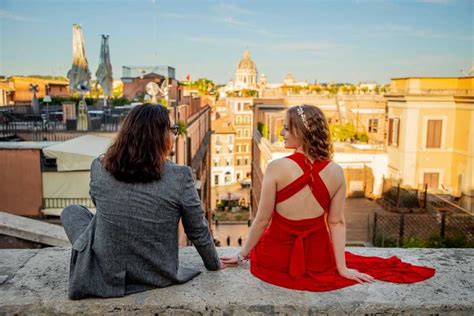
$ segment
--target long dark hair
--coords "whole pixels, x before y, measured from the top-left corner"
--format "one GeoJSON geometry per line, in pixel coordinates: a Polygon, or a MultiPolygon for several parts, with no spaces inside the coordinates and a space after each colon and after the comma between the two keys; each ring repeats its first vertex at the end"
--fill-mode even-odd
{"type": "Polygon", "coordinates": [[[171,134],[169,130],[171,121],[167,110],[164,106],[157,104],[143,104],[135,107],[125,118],[115,140],[106,153],[102,161],[104,168],[110,172],[117,180],[129,183],[135,183],[139,182],[144,183],[160,179],[164,163],[172,148],[171,134]]]}

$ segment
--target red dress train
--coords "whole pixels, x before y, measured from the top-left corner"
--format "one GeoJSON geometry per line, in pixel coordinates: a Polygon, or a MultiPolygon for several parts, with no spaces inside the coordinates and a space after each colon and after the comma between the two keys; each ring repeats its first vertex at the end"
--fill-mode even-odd
{"type": "MultiPolygon", "coordinates": [[[[287,157],[293,160],[303,169],[304,174],[276,193],[276,203],[284,201],[307,185],[309,185],[313,194],[325,211],[323,215],[315,218],[299,220],[291,220],[284,217],[275,210],[270,225],[266,230],[257,244],[251,252],[250,257],[251,262],[250,269],[252,274],[258,278],[269,283],[291,289],[314,291],[329,291],[357,284],[357,282],[340,276],[337,271],[332,244],[326,220],[331,201],[329,193],[319,173],[330,161],[314,162],[312,166],[305,160],[305,156],[299,152],[287,157]]],[[[384,258],[357,255],[346,251],[345,254],[347,267],[366,273],[379,280],[397,283],[413,283],[422,281],[432,277],[435,273],[434,269],[410,264],[402,261],[395,256],[384,258]]]]}

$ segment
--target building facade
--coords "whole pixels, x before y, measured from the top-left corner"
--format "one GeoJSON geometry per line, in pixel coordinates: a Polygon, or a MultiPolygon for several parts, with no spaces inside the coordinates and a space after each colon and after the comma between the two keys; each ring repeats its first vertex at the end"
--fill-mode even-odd
{"type": "Polygon", "coordinates": [[[227,118],[220,118],[212,121],[212,129],[213,131],[211,144],[212,162],[212,186],[218,186],[231,184],[236,182],[234,159],[235,151],[235,129],[231,121],[227,118]]]}
{"type": "Polygon", "coordinates": [[[226,105],[230,112],[234,127],[235,127],[235,146],[234,150],[235,180],[238,182],[246,178],[251,178],[251,143],[253,128],[252,130],[253,122],[253,113],[252,109],[253,103],[253,98],[240,98],[226,98],[226,105]]]}
{"type": "MultiPolygon", "coordinates": [[[[175,78],[175,70],[173,67],[165,66],[147,66],[139,67],[123,66],[122,69],[123,96],[132,101],[142,101],[147,97],[146,85],[152,81],[161,87],[166,78],[168,81],[168,94],[171,105],[174,105],[174,101],[178,103],[181,98],[181,92],[178,81],[175,78]]],[[[161,95],[156,95],[159,100],[161,95]]]]}
{"type": "Polygon", "coordinates": [[[31,105],[33,94],[30,90],[30,85],[36,85],[38,90],[36,94],[36,98],[42,98],[46,95],[50,95],[52,97],[69,97],[69,84],[67,80],[60,80],[44,79],[32,77],[26,77],[14,76],[0,83],[0,92],[4,97],[0,96],[0,102],[5,103],[2,105],[31,105]]]}
{"type": "Polygon", "coordinates": [[[387,148],[389,159],[389,173],[391,177],[401,180],[402,184],[416,188],[427,185],[429,191],[436,193],[443,193],[458,196],[473,196],[474,184],[474,77],[448,78],[423,78],[411,77],[407,78],[392,79],[390,93],[386,95],[388,102],[388,125],[387,148]]]}

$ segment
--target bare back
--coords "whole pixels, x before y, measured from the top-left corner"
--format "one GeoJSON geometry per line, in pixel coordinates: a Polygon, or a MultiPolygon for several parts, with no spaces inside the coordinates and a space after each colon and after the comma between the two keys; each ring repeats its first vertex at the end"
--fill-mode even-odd
{"type": "MultiPolygon", "coordinates": [[[[276,204],[275,209],[281,215],[289,219],[298,220],[318,217],[324,214],[324,209],[316,199],[307,184],[306,186],[288,199],[276,204]]],[[[304,173],[300,166],[294,161],[288,158],[282,158],[277,161],[279,173],[276,179],[276,190],[279,191],[287,186],[298,178],[304,173]]],[[[340,176],[340,166],[331,161],[325,168],[321,170],[319,174],[327,189],[331,198],[332,199],[343,182],[344,178],[340,176]]]]}

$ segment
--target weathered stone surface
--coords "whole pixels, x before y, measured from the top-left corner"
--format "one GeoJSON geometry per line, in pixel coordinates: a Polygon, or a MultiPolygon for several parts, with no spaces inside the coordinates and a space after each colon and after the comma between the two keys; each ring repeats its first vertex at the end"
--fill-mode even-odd
{"type": "Polygon", "coordinates": [[[2,234],[36,242],[47,245],[65,247],[71,245],[64,230],[61,226],[47,223],[32,219],[3,212],[0,212],[0,234],[2,234]]]}
{"type": "MultiPolygon", "coordinates": [[[[381,256],[385,257],[395,255],[410,263],[432,266],[438,270],[434,278],[417,284],[393,284],[378,281],[372,284],[357,285],[336,291],[318,293],[289,290],[265,283],[253,277],[248,270],[241,268],[231,268],[216,272],[206,271],[196,251],[191,246],[180,250],[180,261],[189,266],[200,267],[203,273],[186,284],[136,294],[121,298],[105,299],[88,299],[80,301],[67,300],[67,286],[69,255],[69,249],[61,248],[48,248],[37,250],[0,250],[0,275],[7,276],[5,281],[0,284],[0,314],[103,314],[108,313],[127,314],[190,315],[266,315],[270,314],[287,315],[337,315],[346,314],[363,315],[388,314],[409,315],[413,314],[466,315],[474,315],[474,249],[416,249],[378,248],[350,248],[349,250],[359,254],[381,256]]],[[[219,248],[220,255],[233,253],[235,248],[219,248]]]]}

